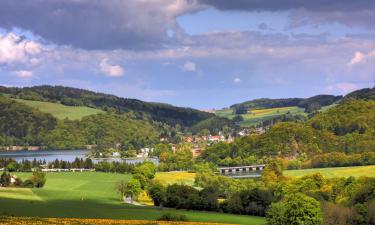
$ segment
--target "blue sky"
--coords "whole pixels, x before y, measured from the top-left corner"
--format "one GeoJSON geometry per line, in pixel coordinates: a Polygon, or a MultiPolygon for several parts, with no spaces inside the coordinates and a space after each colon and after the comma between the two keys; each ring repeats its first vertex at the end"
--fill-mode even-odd
{"type": "Polygon", "coordinates": [[[354,90],[375,85],[375,23],[375,3],[371,1],[297,1],[287,0],[282,4],[275,0],[240,0],[236,1],[212,0],[146,0],[72,1],[68,0],[44,1],[31,0],[21,4],[10,0],[0,1],[0,85],[11,86],[28,86],[44,84],[71,86],[143,100],[204,109],[219,108],[243,101],[263,97],[277,98],[288,97],[307,97],[318,94],[331,94],[342,95],[354,90]]]}

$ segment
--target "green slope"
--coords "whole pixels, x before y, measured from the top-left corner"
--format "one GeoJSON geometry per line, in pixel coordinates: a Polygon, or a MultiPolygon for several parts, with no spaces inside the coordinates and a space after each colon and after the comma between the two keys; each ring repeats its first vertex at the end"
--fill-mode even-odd
{"type": "MultiPolygon", "coordinates": [[[[77,172],[75,173],[48,173],[46,186],[41,189],[5,188],[0,188],[0,214],[20,216],[47,217],[78,218],[101,218],[124,219],[132,219],[155,220],[160,217],[163,213],[169,212],[181,214],[185,214],[190,221],[247,224],[264,224],[266,219],[259,217],[237,215],[209,212],[203,212],[157,208],[144,206],[136,206],[125,204],[120,202],[119,197],[114,188],[115,184],[120,180],[127,180],[132,176],[125,174],[116,174],[93,172],[77,172]]],[[[31,176],[31,173],[17,173],[20,177],[24,179],[31,176]]]]}
{"type": "Polygon", "coordinates": [[[372,166],[365,166],[345,167],[323,168],[306,169],[300,170],[288,170],[284,171],[285,176],[299,177],[316,173],[320,173],[324,176],[328,178],[339,177],[350,177],[348,176],[359,177],[364,176],[375,177],[375,165],[370,165],[372,166]]]}
{"type": "Polygon", "coordinates": [[[47,102],[18,99],[13,99],[16,100],[16,101],[38,109],[42,112],[51,114],[57,118],[59,119],[63,119],[67,118],[73,120],[80,120],[82,117],[100,113],[103,113],[104,111],[97,109],[87,107],[83,106],[68,106],[58,103],[47,102]]]}
{"type": "MultiPolygon", "coordinates": [[[[304,114],[305,114],[303,108],[295,107],[280,107],[276,108],[272,108],[253,110],[249,110],[247,114],[240,115],[245,119],[239,123],[240,126],[245,127],[246,127],[259,124],[266,120],[289,113],[293,115],[304,114]]],[[[222,110],[218,110],[214,113],[218,116],[227,118],[232,119],[235,115],[232,109],[226,109],[222,110]]]]}

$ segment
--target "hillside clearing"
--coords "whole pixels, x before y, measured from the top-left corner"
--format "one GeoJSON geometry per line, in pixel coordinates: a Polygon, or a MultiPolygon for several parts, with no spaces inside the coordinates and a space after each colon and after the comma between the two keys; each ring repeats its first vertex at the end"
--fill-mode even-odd
{"type": "MultiPolygon", "coordinates": [[[[294,107],[283,107],[273,108],[259,109],[251,110],[246,114],[240,115],[242,116],[244,120],[239,123],[240,126],[245,127],[256,125],[257,125],[261,123],[266,120],[289,113],[293,115],[305,114],[304,109],[302,108],[297,107],[293,106],[294,107]]],[[[232,119],[235,115],[233,111],[233,109],[226,109],[222,110],[218,110],[214,113],[218,116],[224,117],[230,119],[232,119]]]]}
{"type": "Polygon", "coordinates": [[[97,109],[88,107],[80,106],[68,106],[58,103],[47,102],[18,99],[13,99],[19,102],[25,104],[31,107],[39,109],[41,112],[48,113],[52,114],[55,117],[59,119],[63,119],[67,118],[73,120],[79,120],[83,117],[91,115],[100,113],[104,113],[104,111],[97,109]]]}

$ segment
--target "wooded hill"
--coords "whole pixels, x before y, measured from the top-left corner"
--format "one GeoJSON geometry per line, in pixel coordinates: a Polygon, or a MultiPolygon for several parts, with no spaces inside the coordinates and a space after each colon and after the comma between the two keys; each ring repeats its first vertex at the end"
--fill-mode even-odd
{"type": "Polygon", "coordinates": [[[123,98],[112,95],[101,93],[75,88],[59,86],[45,86],[39,86],[19,88],[13,87],[0,87],[0,93],[8,94],[13,98],[18,98],[28,100],[51,102],[56,102],[70,106],[86,106],[101,109],[105,111],[114,111],[118,113],[133,113],[138,118],[149,117],[155,121],[166,123],[173,126],[177,124],[188,127],[192,126],[201,121],[216,116],[213,114],[189,108],[177,107],[167,104],[146,102],[134,99],[123,98]]]}
{"type": "Polygon", "coordinates": [[[54,149],[74,149],[85,148],[86,145],[99,145],[113,148],[116,144],[120,144],[122,149],[138,149],[147,145],[158,142],[159,133],[155,125],[146,120],[135,119],[128,116],[112,113],[103,113],[90,115],[82,118],[82,120],[60,120],[47,113],[43,113],[36,109],[8,98],[0,96],[0,146],[10,146],[14,145],[25,146],[44,146],[54,149]]]}
{"type": "Polygon", "coordinates": [[[371,88],[366,88],[354,91],[344,97],[344,100],[355,99],[375,100],[375,87],[371,88]]]}
{"type": "Polygon", "coordinates": [[[325,95],[317,95],[309,98],[288,98],[274,99],[264,98],[256,99],[237,104],[231,105],[233,106],[229,106],[234,109],[237,114],[247,114],[248,110],[257,109],[274,108],[281,107],[288,107],[295,106],[303,108],[307,110],[312,110],[338,102],[343,96],[325,95]]]}
{"type": "Polygon", "coordinates": [[[210,147],[205,150],[201,157],[206,160],[221,165],[233,165],[245,163],[251,163],[262,158],[272,156],[277,156],[290,158],[299,157],[311,157],[317,154],[333,152],[340,152],[350,154],[367,152],[373,152],[375,148],[375,101],[371,100],[354,99],[343,101],[338,105],[324,112],[318,113],[305,122],[281,122],[273,126],[263,134],[246,136],[236,140],[232,144],[222,143],[210,147]]]}

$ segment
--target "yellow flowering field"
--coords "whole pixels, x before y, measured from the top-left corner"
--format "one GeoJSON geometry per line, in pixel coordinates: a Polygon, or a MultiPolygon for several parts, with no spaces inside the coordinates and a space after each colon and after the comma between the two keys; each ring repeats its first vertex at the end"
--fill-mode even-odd
{"type": "Polygon", "coordinates": [[[68,225],[72,224],[77,225],[90,225],[88,224],[111,225],[123,224],[132,225],[190,225],[213,225],[218,223],[213,223],[191,222],[180,222],[160,221],[156,221],[134,220],[124,220],[102,219],[88,219],[66,218],[47,218],[25,217],[0,217],[0,224],[28,225],[39,225],[49,224],[68,225]]]}

